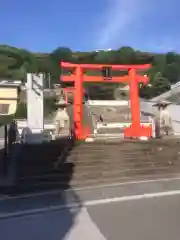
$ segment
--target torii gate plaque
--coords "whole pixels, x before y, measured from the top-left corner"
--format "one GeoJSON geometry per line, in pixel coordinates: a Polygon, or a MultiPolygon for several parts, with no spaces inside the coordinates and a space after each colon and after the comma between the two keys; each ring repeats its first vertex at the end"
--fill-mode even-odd
{"type": "Polygon", "coordinates": [[[140,115],[139,92],[139,88],[138,83],[144,83],[144,84],[148,83],[148,77],[137,74],[136,70],[141,70],[143,71],[148,69],[152,66],[150,64],[140,65],[110,65],[88,64],[76,64],[64,62],[60,63],[61,68],[74,69],[74,72],[70,76],[64,75],[59,78],[65,82],[74,82],[74,86],[75,90],[74,95],[74,129],[75,135],[78,140],[82,140],[87,138],[89,134],[86,128],[83,127],[82,122],[82,116],[83,107],[82,109],[83,99],[83,82],[94,82],[111,83],[122,82],[129,83],[130,89],[130,101],[132,120],[130,127],[124,129],[124,137],[136,137],[134,138],[143,137],[152,137],[152,128],[149,126],[140,126],[140,115]],[[102,76],[86,76],[84,70],[88,69],[98,69],[102,70],[102,76]],[[124,76],[111,76],[111,70],[117,71],[128,70],[128,75],[124,76]]]}

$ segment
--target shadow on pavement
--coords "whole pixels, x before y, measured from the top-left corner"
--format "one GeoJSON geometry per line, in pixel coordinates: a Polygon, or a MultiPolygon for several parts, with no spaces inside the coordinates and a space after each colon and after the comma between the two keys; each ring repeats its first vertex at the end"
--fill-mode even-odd
{"type": "Polygon", "coordinates": [[[0,201],[0,225],[1,239],[9,240],[15,237],[20,240],[42,239],[47,240],[69,239],[65,237],[67,237],[69,233],[72,229],[75,224],[75,220],[77,216],[81,209],[81,203],[78,197],[75,192],[71,191],[67,192],[63,191],[62,192],[51,194],[45,194],[37,196],[26,197],[6,199],[0,201]],[[64,207],[70,204],[74,203],[78,203],[79,206],[74,208],[70,207],[64,207]]]}
{"type": "Polygon", "coordinates": [[[0,197],[0,225],[1,239],[9,240],[15,237],[20,240],[43,239],[52,240],[66,239],[66,236],[73,227],[76,217],[81,209],[81,201],[76,193],[70,188],[69,183],[72,177],[74,169],[74,163],[66,161],[74,144],[72,140],[64,138],[50,143],[46,143],[42,145],[35,145],[23,146],[22,151],[18,160],[17,186],[0,197]]]}

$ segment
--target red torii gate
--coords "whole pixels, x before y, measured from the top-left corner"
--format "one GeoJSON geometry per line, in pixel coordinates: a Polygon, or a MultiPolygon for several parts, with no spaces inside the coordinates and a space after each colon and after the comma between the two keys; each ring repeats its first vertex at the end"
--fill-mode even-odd
{"type": "MultiPolygon", "coordinates": [[[[75,88],[73,87],[66,87],[65,89],[64,87],[65,97],[65,101],[67,105],[68,103],[68,95],[69,93],[74,95],[75,93],[75,88]]],[[[85,92],[86,91],[83,91],[83,95],[85,92]]]]}
{"type": "Polygon", "coordinates": [[[67,105],[68,103],[68,94],[70,93],[74,95],[75,89],[74,87],[66,87],[65,89],[64,87],[65,97],[65,101],[67,105]]]}
{"type": "Polygon", "coordinates": [[[130,89],[130,102],[132,119],[132,123],[129,127],[124,129],[124,137],[134,137],[136,138],[144,136],[147,137],[152,137],[152,130],[151,126],[140,126],[140,115],[139,92],[139,88],[138,83],[144,83],[144,84],[148,83],[148,76],[142,76],[136,73],[137,70],[148,70],[151,66],[150,64],[138,65],[112,65],[90,64],[76,64],[65,62],[60,63],[61,68],[74,69],[74,72],[70,76],[64,75],[61,76],[60,79],[65,82],[74,82],[74,129],[75,135],[78,140],[83,140],[87,138],[90,132],[87,132],[87,128],[83,128],[82,121],[83,106],[82,108],[83,100],[83,93],[84,95],[83,86],[83,82],[107,82],[111,83],[122,82],[129,83],[130,89]],[[84,70],[88,69],[99,69],[106,73],[106,76],[88,76],[84,74],[84,70]],[[112,76],[109,74],[111,69],[116,71],[128,70],[128,75],[124,76],[112,76]]]}

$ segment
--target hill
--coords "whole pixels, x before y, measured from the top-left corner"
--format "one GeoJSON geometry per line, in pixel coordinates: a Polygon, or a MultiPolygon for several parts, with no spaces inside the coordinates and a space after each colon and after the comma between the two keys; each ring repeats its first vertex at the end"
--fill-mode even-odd
{"type": "MultiPolygon", "coordinates": [[[[59,83],[60,70],[59,63],[61,61],[67,61],[77,63],[87,63],[120,64],[141,64],[152,63],[152,68],[148,72],[148,73],[152,87],[143,86],[140,90],[141,97],[150,98],[158,95],[171,88],[169,87],[180,80],[180,55],[173,52],[169,52],[165,54],[159,54],[137,51],[130,47],[123,47],[119,49],[111,51],[74,52],[70,49],[65,47],[60,47],[49,53],[36,53],[28,51],[27,50],[5,45],[0,45],[0,78],[9,79],[17,79],[25,81],[27,72],[44,72],[48,80],[49,72],[51,75],[51,84],[55,83],[59,83]]],[[[108,85],[105,84],[99,85],[95,89],[93,85],[88,86],[90,93],[99,96],[100,98],[107,97],[106,93],[117,87],[117,85],[108,85]]],[[[86,74],[94,74],[90,72],[86,74]]]]}

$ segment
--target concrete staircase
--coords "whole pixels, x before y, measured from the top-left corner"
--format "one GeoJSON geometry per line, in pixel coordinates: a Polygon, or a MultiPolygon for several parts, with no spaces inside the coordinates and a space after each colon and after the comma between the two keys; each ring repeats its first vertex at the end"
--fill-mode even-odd
{"type": "Polygon", "coordinates": [[[131,120],[131,113],[130,108],[129,108],[126,106],[110,106],[106,105],[108,106],[91,106],[89,107],[93,117],[97,120],[99,120],[99,117],[102,116],[103,118],[103,122],[107,123],[118,122],[130,122],[131,120]]]}
{"type": "Polygon", "coordinates": [[[114,141],[109,142],[105,141],[97,141],[93,143],[81,143],[72,146],[68,139],[60,143],[55,143],[50,146],[26,146],[22,154],[19,162],[18,181],[18,192],[27,192],[54,189],[78,188],[104,184],[108,184],[116,182],[122,182],[146,179],[151,179],[171,176],[175,176],[180,173],[180,145],[176,139],[167,139],[163,140],[156,140],[147,142],[131,141],[114,141]]]}
{"type": "MultiPolygon", "coordinates": [[[[115,102],[119,102],[117,101],[103,101],[106,102],[106,106],[102,101],[96,101],[96,105],[89,105],[89,110],[93,119],[93,121],[97,124],[95,125],[96,133],[96,137],[105,136],[103,137],[112,136],[113,138],[113,135],[117,137],[124,138],[124,128],[128,126],[126,125],[131,123],[131,110],[128,103],[127,107],[126,105],[121,105],[115,102]],[[102,119],[99,118],[101,117],[102,119]]],[[[141,119],[141,123],[149,123],[149,116],[143,116],[142,114],[141,119]]]]}

